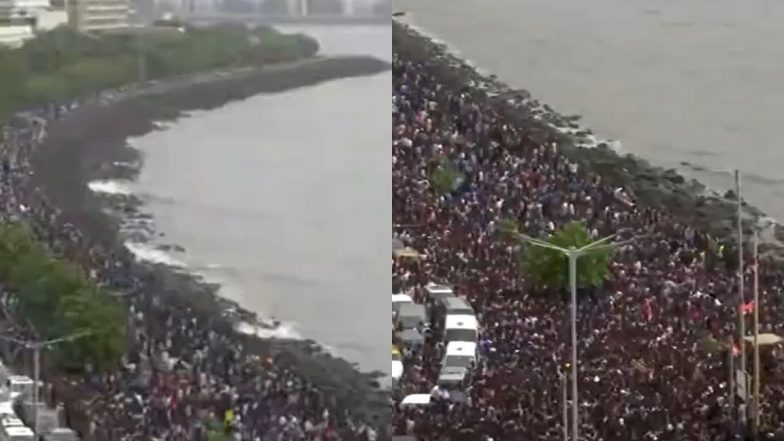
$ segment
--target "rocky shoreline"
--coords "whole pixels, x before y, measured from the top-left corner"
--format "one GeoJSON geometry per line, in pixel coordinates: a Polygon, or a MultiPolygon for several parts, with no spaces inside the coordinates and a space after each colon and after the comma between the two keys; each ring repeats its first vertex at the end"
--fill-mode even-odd
{"type": "MultiPolygon", "coordinates": [[[[122,223],[130,217],[145,218],[146,214],[140,212],[140,201],[131,196],[103,199],[89,190],[86,184],[97,179],[133,178],[141,165],[139,154],[127,145],[126,139],[155,130],[160,121],[177,119],[185,111],[216,108],[232,100],[243,99],[259,93],[284,91],[335,79],[369,75],[389,70],[389,64],[371,57],[322,58],[262,69],[207,74],[156,82],[123,94],[120,99],[83,105],[47,128],[47,136],[33,158],[34,181],[68,221],[89,234],[90,241],[117,254],[128,254],[120,228],[122,223]]],[[[293,371],[307,378],[329,396],[338,408],[345,409],[358,419],[385,428],[389,419],[388,393],[380,388],[378,379],[388,373],[362,373],[355,364],[327,353],[316,342],[260,338],[240,332],[234,333],[248,349],[263,355],[273,354],[293,371]]],[[[219,288],[179,269],[157,264],[139,262],[137,269],[150,275],[155,282],[149,289],[160,294],[171,307],[191,308],[196,315],[211,317],[221,313],[224,325],[236,329],[241,322],[270,327],[276,324],[261,322],[254,314],[215,294],[219,288]]]]}
{"type": "MultiPolygon", "coordinates": [[[[493,75],[485,76],[473,66],[451,53],[446,45],[433,40],[401,21],[393,19],[393,46],[395,51],[407,59],[430,63],[438,73],[439,80],[473,95],[477,100],[492,102],[500,112],[528,127],[535,139],[545,139],[546,135],[554,133],[559,141],[559,149],[582,168],[595,171],[615,186],[621,187],[638,201],[650,206],[667,206],[686,220],[705,227],[712,236],[730,242],[736,240],[737,203],[727,199],[735,198],[732,193],[720,194],[707,188],[696,180],[687,180],[675,170],[658,167],[643,159],[630,154],[621,155],[614,148],[615,141],[601,139],[579,123],[580,116],[561,115],[547,105],[535,100],[528,91],[510,88],[493,75]]],[[[784,260],[784,252],[781,245],[784,240],[784,228],[777,226],[773,236],[763,238],[765,242],[759,249],[771,257],[784,260]]],[[[744,203],[744,230],[747,235],[751,233],[753,220],[765,215],[761,210],[744,203]]]]}

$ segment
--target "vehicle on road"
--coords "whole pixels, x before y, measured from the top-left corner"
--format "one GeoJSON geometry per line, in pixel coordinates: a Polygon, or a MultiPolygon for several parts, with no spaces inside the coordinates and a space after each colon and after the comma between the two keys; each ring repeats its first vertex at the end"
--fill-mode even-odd
{"type": "Polygon", "coordinates": [[[35,437],[33,431],[27,427],[23,427],[14,426],[10,427],[4,427],[0,428],[0,440],[5,441],[34,441],[35,437]]]}
{"type": "Polygon", "coordinates": [[[472,315],[447,315],[446,317],[443,335],[444,342],[466,342],[477,343],[479,336],[479,326],[477,318],[472,315]]]}
{"type": "Polygon", "coordinates": [[[444,298],[449,297],[454,297],[455,295],[454,291],[451,287],[444,285],[431,283],[425,286],[425,294],[429,302],[435,304],[444,298]]]}
{"type": "Polygon", "coordinates": [[[397,348],[393,346],[392,351],[392,364],[391,375],[393,380],[395,381],[399,380],[402,376],[404,371],[404,366],[402,360],[402,354],[397,348]]]}
{"type": "Polygon", "coordinates": [[[459,297],[447,297],[442,299],[440,303],[441,313],[444,315],[476,315],[472,306],[465,300],[459,297]]]}
{"type": "Polygon", "coordinates": [[[477,364],[478,355],[476,343],[466,342],[449,342],[445,351],[445,355],[442,361],[437,383],[439,388],[447,392],[450,401],[461,402],[465,402],[468,398],[468,392],[472,378],[472,373],[477,364]]]}
{"type": "Polygon", "coordinates": [[[414,303],[413,299],[409,295],[405,294],[392,294],[392,308],[393,314],[398,314],[399,312],[400,305],[414,303]]]}
{"type": "Polygon", "coordinates": [[[415,407],[428,406],[431,404],[432,398],[430,394],[411,394],[404,397],[400,404],[403,407],[415,407]]]}
{"type": "Polygon", "coordinates": [[[427,318],[424,306],[416,303],[406,303],[400,305],[397,320],[400,326],[401,330],[414,329],[422,329],[427,322],[427,318]]]}

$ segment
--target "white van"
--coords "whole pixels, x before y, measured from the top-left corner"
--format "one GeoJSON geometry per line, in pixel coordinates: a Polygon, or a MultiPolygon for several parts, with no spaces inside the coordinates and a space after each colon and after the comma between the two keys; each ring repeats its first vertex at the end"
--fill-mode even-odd
{"type": "Polygon", "coordinates": [[[43,439],[46,441],[79,441],[79,438],[74,431],[68,428],[55,428],[45,435],[44,435],[43,439]]]}
{"type": "Polygon", "coordinates": [[[18,396],[26,394],[32,398],[34,381],[30,377],[17,375],[13,375],[8,378],[7,382],[7,386],[11,394],[12,399],[18,396]]]}
{"type": "Polygon", "coordinates": [[[14,401],[8,400],[0,402],[0,419],[7,417],[16,417],[16,413],[13,407],[14,401]]]}
{"type": "Polygon", "coordinates": [[[447,344],[445,354],[442,363],[443,366],[450,367],[468,367],[471,365],[476,363],[478,356],[477,347],[478,347],[477,343],[460,341],[452,341],[447,344]]]}
{"type": "Polygon", "coordinates": [[[455,341],[448,343],[445,355],[442,361],[437,383],[439,387],[449,391],[451,399],[457,401],[463,401],[467,398],[465,392],[472,370],[476,367],[477,357],[477,343],[455,341]]]}
{"type": "Polygon", "coordinates": [[[8,427],[2,429],[2,433],[0,433],[0,436],[2,436],[3,441],[34,441],[35,437],[33,432],[30,428],[24,427],[8,427]]]}
{"type": "Polygon", "coordinates": [[[400,305],[410,303],[414,303],[413,299],[409,295],[405,294],[392,294],[392,310],[396,315],[399,311],[400,305]]]}
{"type": "Polygon", "coordinates": [[[437,302],[444,298],[449,297],[454,297],[455,294],[452,288],[448,286],[430,283],[425,286],[425,291],[427,298],[434,302],[437,302]]]}
{"type": "Polygon", "coordinates": [[[444,339],[447,343],[452,342],[468,342],[477,343],[479,336],[479,325],[476,317],[472,315],[447,315],[446,317],[444,331],[444,339]]]}
{"type": "Polygon", "coordinates": [[[432,398],[430,394],[412,394],[405,397],[400,403],[401,407],[411,407],[430,406],[432,398]]]}
{"type": "Polygon", "coordinates": [[[11,427],[25,427],[25,426],[21,419],[14,415],[15,416],[3,416],[0,421],[0,425],[3,429],[11,427]]]}
{"type": "Polygon", "coordinates": [[[465,300],[459,297],[448,297],[441,300],[440,305],[443,315],[476,315],[474,310],[472,306],[465,300]]]}

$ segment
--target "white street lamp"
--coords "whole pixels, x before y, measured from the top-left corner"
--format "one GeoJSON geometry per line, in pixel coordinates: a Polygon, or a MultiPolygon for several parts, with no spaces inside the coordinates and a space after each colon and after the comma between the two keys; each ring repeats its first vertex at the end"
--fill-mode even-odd
{"type": "Polygon", "coordinates": [[[637,237],[619,242],[609,242],[619,235],[620,231],[579,248],[572,246],[568,248],[563,248],[518,232],[513,232],[514,236],[532,245],[557,251],[565,255],[569,262],[569,282],[571,294],[571,309],[570,313],[571,331],[571,343],[572,347],[571,360],[572,417],[572,441],[579,441],[579,414],[577,371],[577,321],[576,317],[577,305],[577,259],[586,254],[604,249],[615,248],[633,242],[637,237]]]}
{"type": "Polygon", "coordinates": [[[93,331],[84,331],[60,338],[37,342],[33,341],[25,341],[10,337],[0,335],[0,339],[17,343],[27,348],[33,350],[34,374],[33,395],[32,399],[33,415],[33,432],[37,434],[38,426],[38,408],[40,373],[40,350],[61,343],[78,339],[93,334],[93,331]]]}
{"type": "Polygon", "coordinates": [[[756,436],[759,430],[760,418],[760,366],[759,339],[759,310],[760,306],[759,299],[759,236],[760,232],[775,225],[775,220],[766,217],[757,220],[753,230],[753,248],[754,268],[753,291],[753,308],[754,348],[753,350],[754,376],[752,406],[752,416],[753,432],[756,436]]]}
{"type": "Polygon", "coordinates": [[[562,392],[562,410],[563,426],[562,430],[563,436],[563,441],[569,441],[569,434],[568,399],[568,395],[567,378],[565,373],[559,368],[558,373],[561,388],[562,392]]]}
{"type": "MultiPolygon", "coordinates": [[[[747,362],[746,357],[745,339],[746,335],[744,313],[742,308],[745,303],[744,278],[744,257],[742,215],[742,200],[740,192],[741,191],[739,170],[735,169],[735,180],[737,204],[737,222],[739,267],[738,272],[738,289],[739,305],[737,310],[739,323],[739,336],[740,368],[743,374],[742,377],[746,383],[743,391],[748,390],[747,362]]],[[[743,397],[745,402],[748,397],[743,397]]]]}

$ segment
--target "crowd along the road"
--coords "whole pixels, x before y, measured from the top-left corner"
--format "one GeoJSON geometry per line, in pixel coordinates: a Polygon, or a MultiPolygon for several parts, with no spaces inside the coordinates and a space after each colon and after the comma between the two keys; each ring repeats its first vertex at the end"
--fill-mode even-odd
{"type": "MultiPolygon", "coordinates": [[[[420,300],[428,299],[428,284],[435,282],[450,286],[456,295],[469,301],[480,321],[477,362],[461,388],[463,394],[441,393],[447,341],[441,323],[428,316],[421,327],[422,343],[408,344],[398,337],[393,340],[402,353],[403,372],[394,389],[393,433],[425,440],[560,440],[564,435],[562,372],[570,358],[569,303],[533,284],[521,270],[515,247],[497,234],[501,220],[512,220],[529,235],[541,238],[570,222],[582,221],[597,239],[626,228],[642,239],[615,251],[608,280],[598,289],[581,293],[578,306],[579,392],[579,426],[581,437],[588,441],[669,440],[720,441],[741,437],[730,407],[729,353],[737,342],[737,263],[716,253],[715,238],[690,223],[688,216],[665,207],[649,207],[616,197],[618,191],[600,176],[583,171],[561,153],[556,136],[537,140],[523,123],[509,119],[472,89],[455,87],[441,78],[441,61],[393,55],[393,221],[402,245],[417,251],[421,257],[394,256],[391,271],[396,292],[420,300]],[[453,165],[463,180],[444,195],[431,186],[431,177],[444,160],[453,165]],[[415,405],[405,399],[415,394],[430,394],[415,405]],[[707,341],[720,342],[714,350],[709,350],[707,341]]],[[[762,347],[762,438],[784,440],[784,368],[780,346],[762,347]]],[[[763,331],[781,335],[784,327],[783,270],[765,261],[760,273],[763,331]]],[[[751,287],[751,267],[745,269],[746,287],[751,287]]]]}
{"type": "MultiPolygon", "coordinates": [[[[64,404],[67,423],[87,441],[163,440],[168,441],[205,441],[216,433],[222,433],[229,439],[254,441],[374,440],[378,430],[352,421],[352,417],[336,407],[330,397],[305,378],[297,375],[273,353],[262,356],[245,349],[233,329],[221,321],[218,310],[210,317],[169,303],[154,290],[153,274],[137,263],[127,250],[109,250],[93,245],[88,234],[63,219],[61,210],[49,203],[44,194],[33,182],[32,156],[45,138],[47,126],[80,106],[79,101],[64,105],[45,106],[18,116],[3,128],[0,221],[25,221],[59,256],[72,256],[77,264],[100,283],[121,293],[130,311],[128,327],[132,342],[121,369],[111,372],[88,372],[79,377],[55,374],[45,379],[49,392],[44,399],[54,404],[64,404]]],[[[87,98],[93,104],[107,105],[123,96],[114,91],[87,98]]],[[[34,329],[8,329],[4,332],[12,332],[22,340],[35,340],[34,329]]]]}

